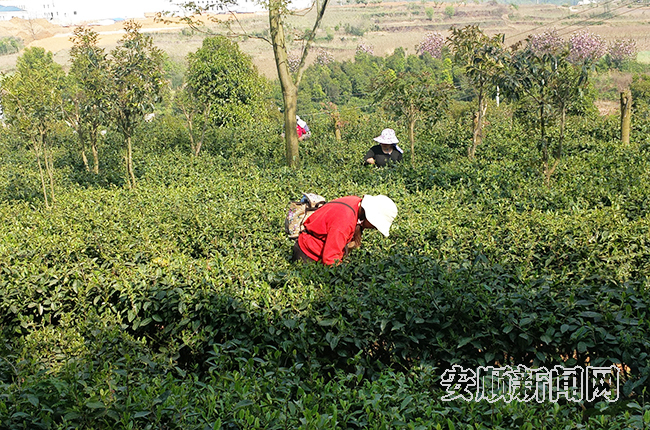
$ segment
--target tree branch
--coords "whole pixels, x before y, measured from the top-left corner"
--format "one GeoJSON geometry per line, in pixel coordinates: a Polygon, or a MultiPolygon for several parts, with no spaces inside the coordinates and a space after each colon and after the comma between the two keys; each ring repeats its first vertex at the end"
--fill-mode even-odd
{"type": "MultiPolygon", "coordinates": [[[[323,17],[329,0],[322,0],[323,2],[320,8],[317,6],[317,16],[313,27],[309,37],[306,42],[303,51],[300,63],[296,74],[295,83],[298,87],[305,69],[306,59],[309,52],[309,49],[315,38],[317,29],[319,27],[323,17]]],[[[318,1],[316,0],[316,6],[318,1]]]]}

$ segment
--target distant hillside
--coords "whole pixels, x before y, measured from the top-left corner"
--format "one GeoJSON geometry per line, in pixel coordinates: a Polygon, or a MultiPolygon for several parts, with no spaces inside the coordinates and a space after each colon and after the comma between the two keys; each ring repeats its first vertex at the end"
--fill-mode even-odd
{"type": "MultiPolygon", "coordinates": [[[[390,54],[398,47],[403,47],[407,53],[415,53],[415,47],[429,31],[437,31],[446,35],[450,27],[477,24],[489,34],[505,33],[507,44],[514,44],[532,34],[554,27],[567,39],[576,30],[587,30],[598,34],[609,41],[619,38],[630,38],[636,40],[641,58],[650,58],[642,51],[650,51],[650,37],[647,30],[647,23],[650,16],[650,7],[628,1],[616,4],[576,6],[499,4],[495,2],[488,4],[421,2],[396,2],[330,6],[317,35],[315,46],[331,53],[336,60],[352,59],[359,43],[371,44],[376,55],[390,54]]],[[[21,37],[27,46],[40,46],[55,53],[56,61],[65,65],[69,59],[68,52],[71,45],[69,38],[72,28],[59,27],[43,20],[21,21],[13,20],[7,23],[0,23],[0,35],[21,37]]],[[[261,72],[270,77],[276,77],[276,72],[270,43],[262,39],[268,35],[268,19],[265,12],[237,15],[236,38],[244,51],[251,55],[261,72]]],[[[193,32],[181,25],[165,25],[150,19],[140,19],[144,31],[151,32],[157,45],[175,61],[183,63],[187,53],[197,50],[205,34],[193,32]]],[[[100,45],[110,51],[122,35],[120,23],[109,26],[99,26],[95,28],[100,34],[100,45]]],[[[314,11],[302,15],[298,13],[290,20],[289,37],[297,38],[312,25],[314,11]]],[[[0,56],[0,72],[14,69],[17,54],[0,56]]],[[[225,27],[212,25],[209,31],[225,33],[225,27]]],[[[299,47],[299,42],[295,42],[295,53],[299,47]]]]}

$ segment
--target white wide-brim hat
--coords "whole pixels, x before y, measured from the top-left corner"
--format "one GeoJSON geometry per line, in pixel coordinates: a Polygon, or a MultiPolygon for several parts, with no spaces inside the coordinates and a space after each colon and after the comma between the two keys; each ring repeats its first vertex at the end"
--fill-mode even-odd
{"type": "Polygon", "coordinates": [[[300,127],[305,128],[306,124],[307,123],[303,120],[297,115],[296,116],[296,121],[299,126],[300,124],[300,127]]]}
{"type": "Polygon", "coordinates": [[[384,195],[379,195],[375,196],[369,195],[364,195],[361,205],[365,212],[366,219],[387,238],[389,235],[389,231],[393,221],[397,214],[397,208],[394,202],[388,197],[384,195]]]}
{"type": "Polygon", "coordinates": [[[393,129],[387,128],[382,131],[381,135],[373,139],[376,141],[381,144],[396,144],[400,141],[396,138],[395,132],[393,129]]]}

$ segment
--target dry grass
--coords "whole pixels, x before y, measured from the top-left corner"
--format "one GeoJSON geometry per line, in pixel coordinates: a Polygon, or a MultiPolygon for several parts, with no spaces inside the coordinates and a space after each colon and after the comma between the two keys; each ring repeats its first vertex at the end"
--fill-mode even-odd
{"type": "Polygon", "coordinates": [[[650,63],[650,51],[642,51],[638,53],[637,57],[637,61],[641,63],[650,63]]]}

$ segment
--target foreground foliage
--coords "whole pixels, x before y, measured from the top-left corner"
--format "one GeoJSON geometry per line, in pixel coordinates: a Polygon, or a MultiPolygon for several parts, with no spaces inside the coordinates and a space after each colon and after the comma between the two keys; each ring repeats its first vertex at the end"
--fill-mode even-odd
{"type": "Polygon", "coordinates": [[[120,186],[123,175],[110,174],[122,162],[118,152],[102,155],[99,175],[86,173],[83,163],[60,146],[53,155],[60,174],[55,208],[43,210],[35,161],[5,136],[0,178],[0,284],[0,428],[470,428],[641,428],[650,422],[650,407],[645,402],[650,370],[647,274],[650,270],[648,161],[646,145],[620,149],[607,119],[573,122],[565,141],[567,163],[560,166],[550,189],[539,181],[537,154],[517,124],[494,116],[480,159],[470,162],[452,117],[443,122],[419,145],[428,162],[383,169],[362,167],[360,159],[380,125],[369,117],[353,130],[344,128],[341,142],[328,135],[329,119],[311,122],[314,138],[303,146],[305,170],[297,172],[283,166],[283,144],[272,130],[250,133],[238,129],[211,136],[200,158],[190,156],[185,133],[163,117],[136,133],[134,167],[139,186],[131,191],[120,186]],[[481,365],[524,364],[528,366],[601,365],[620,363],[624,367],[619,403],[494,403],[443,402],[440,375],[455,363],[471,369],[481,365]],[[287,202],[305,191],[316,191],[330,198],[348,194],[389,194],[398,204],[399,214],[389,239],[366,231],[363,247],[339,267],[289,264],[291,245],[281,230],[287,202]]]}

